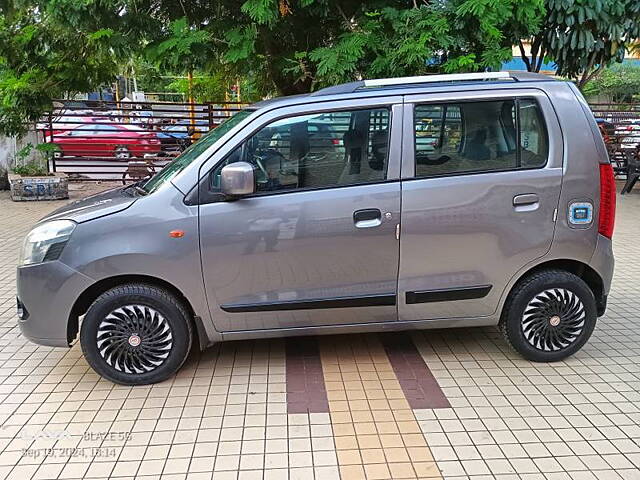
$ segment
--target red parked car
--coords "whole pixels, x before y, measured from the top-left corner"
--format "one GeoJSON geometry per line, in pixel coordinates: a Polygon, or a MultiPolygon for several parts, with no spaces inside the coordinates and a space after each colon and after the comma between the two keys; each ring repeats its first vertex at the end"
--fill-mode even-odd
{"type": "Polygon", "coordinates": [[[135,126],[103,123],[92,123],[82,125],[62,133],[54,134],[53,141],[59,148],[58,156],[114,157],[120,159],[126,159],[134,157],[142,157],[146,154],[159,154],[161,143],[154,132],[147,131],[135,126]]]}

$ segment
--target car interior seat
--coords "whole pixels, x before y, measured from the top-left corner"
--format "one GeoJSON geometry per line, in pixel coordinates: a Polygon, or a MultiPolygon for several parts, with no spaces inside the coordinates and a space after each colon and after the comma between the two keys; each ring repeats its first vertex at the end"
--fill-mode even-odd
{"type": "Polygon", "coordinates": [[[486,128],[478,128],[473,134],[465,146],[465,150],[464,157],[473,161],[480,161],[489,160],[491,157],[491,151],[486,144],[487,140],[487,133],[486,128]]]}

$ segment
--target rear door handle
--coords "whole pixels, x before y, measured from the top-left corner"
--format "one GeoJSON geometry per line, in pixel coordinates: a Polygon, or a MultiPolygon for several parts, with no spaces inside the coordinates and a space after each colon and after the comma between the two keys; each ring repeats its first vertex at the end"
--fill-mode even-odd
{"type": "Polygon", "coordinates": [[[363,209],[355,211],[353,215],[354,223],[357,228],[370,228],[379,226],[382,222],[382,212],[378,209],[363,209]]]}
{"type": "Polygon", "coordinates": [[[521,194],[513,197],[513,206],[520,206],[531,205],[539,202],[539,196],[536,194],[521,194]]]}

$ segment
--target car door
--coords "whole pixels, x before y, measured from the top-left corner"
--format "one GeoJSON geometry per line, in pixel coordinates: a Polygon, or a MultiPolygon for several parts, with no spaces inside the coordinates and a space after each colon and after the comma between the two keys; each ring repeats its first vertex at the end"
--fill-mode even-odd
{"type": "Polygon", "coordinates": [[[327,102],[308,111],[287,109],[263,115],[244,129],[252,132],[240,142],[203,177],[212,199],[199,205],[202,266],[207,297],[216,327],[220,331],[238,331],[340,325],[397,320],[396,300],[399,247],[395,232],[400,216],[401,104],[401,96],[358,102],[327,102]],[[255,166],[257,193],[234,201],[218,195],[220,170],[225,164],[246,160],[255,166]],[[327,125],[327,140],[322,142],[317,124],[327,125]],[[335,142],[336,132],[341,132],[341,141],[335,142]]]}
{"type": "Polygon", "coordinates": [[[65,156],[80,156],[93,154],[91,144],[95,142],[96,128],[96,124],[85,124],[68,131],[69,132],[55,137],[55,143],[60,145],[65,156]]]}
{"type": "Polygon", "coordinates": [[[401,244],[399,276],[399,320],[413,320],[487,317],[494,314],[506,285],[519,270],[546,253],[551,248],[562,178],[562,140],[560,128],[550,101],[541,91],[530,89],[478,93],[456,93],[455,100],[445,95],[408,96],[405,100],[405,138],[403,162],[401,244]]]}
{"type": "Polygon", "coordinates": [[[136,134],[121,126],[110,125],[103,123],[99,123],[95,125],[95,136],[92,141],[88,146],[91,155],[108,157],[115,156],[115,148],[120,145],[126,146],[137,141],[131,137],[136,134]]]}

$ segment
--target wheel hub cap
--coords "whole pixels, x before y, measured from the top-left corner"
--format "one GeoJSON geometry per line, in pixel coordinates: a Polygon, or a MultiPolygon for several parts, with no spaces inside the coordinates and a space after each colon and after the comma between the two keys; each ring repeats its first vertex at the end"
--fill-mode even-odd
{"type": "Polygon", "coordinates": [[[538,350],[550,352],[562,350],[568,347],[579,337],[583,330],[586,316],[583,303],[572,291],[562,288],[546,289],[532,298],[525,308],[521,323],[522,331],[527,342],[538,350]]]}
{"type": "Polygon", "coordinates": [[[165,317],[153,308],[142,305],[128,305],[116,309],[109,313],[100,324],[97,331],[96,340],[99,353],[108,365],[121,372],[133,374],[146,373],[154,370],[164,363],[172,350],[173,342],[171,327],[165,317]]]}

